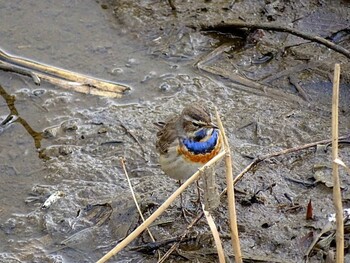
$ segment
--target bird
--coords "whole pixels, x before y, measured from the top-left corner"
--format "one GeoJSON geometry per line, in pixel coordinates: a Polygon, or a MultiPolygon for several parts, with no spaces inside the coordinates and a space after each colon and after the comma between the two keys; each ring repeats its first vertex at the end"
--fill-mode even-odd
{"type": "Polygon", "coordinates": [[[203,103],[194,103],[185,107],[180,114],[172,117],[167,121],[159,124],[160,128],[157,134],[156,148],[159,154],[159,161],[161,168],[164,172],[168,176],[179,181],[186,180],[201,167],[220,152],[223,144],[219,128],[212,122],[210,113],[203,103]]]}

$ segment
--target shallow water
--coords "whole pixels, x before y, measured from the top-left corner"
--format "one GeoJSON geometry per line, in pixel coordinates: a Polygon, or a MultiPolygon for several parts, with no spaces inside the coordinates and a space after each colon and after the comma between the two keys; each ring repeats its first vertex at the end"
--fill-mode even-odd
{"type": "MultiPolygon", "coordinates": [[[[142,90],[141,80],[152,71],[154,78],[164,70],[164,66],[157,64],[146,55],[145,49],[135,40],[125,37],[125,32],[114,23],[110,10],[104,10],[98,2],[72,1],[1,1],[0,6],[0,30],[1,48],[12,54],[100,78],[122,82],[134,87],[133,91],[120,101],[125,103],[136,102],[140,99],[150,99],[156,96],[142,90]]],[[[39,140],[40,146],[34,144],[33,134],[29,133],[20,122],[16,122],[1,132],[0,147],[0,167],[1,175],[0,198],[1,202],[0,213],[1,228],[0,235],[0,252],[15,252],[26,235],[41,236],[41,226],[34,224],[25,226],[24,218],[41,209],[39,205],[33,210],[32,202],[26,205],[25,201],[33,192],[32,188],[36,185],[51,183],[57,171],[48,171],[43,159],[39,157],[38,148],[43,148],[53,143],[44,139],[39,140]],[[17,233],[17,231],[29,233],[17,233]]],[[[63,122],[72,118],[80,110],[98,109],[116,103],[107,99],[68,92],[45,83],[38,87],[33,84],[30,79],[14,74],[0,72],[0,81],[2,89],[0,100],[0,120],[4,120],[10,112],[9,101],[5,101],[5,96],[14,94],[16,98],[14,105],[19,115],[34,131],[39,132],[50,126],[59,125],[63,122]]],[[[24,248],[24,253],[17,255],[19,259],[30,262],[32,259],[24,248]]],[[[47,198],[48,192],[40,200],[47,198]]]]}

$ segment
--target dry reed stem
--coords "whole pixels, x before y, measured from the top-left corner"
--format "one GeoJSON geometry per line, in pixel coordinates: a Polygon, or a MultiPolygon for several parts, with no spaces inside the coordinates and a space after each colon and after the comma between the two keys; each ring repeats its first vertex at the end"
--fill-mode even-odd
{"type": "Polygon", "coordinates": [[[333,185],[333,200],[336,212],[336,263],[344,263],[344,233],[343,212],[342,203],[338,165],[336,161],[338,158],[338,118],[339,96],[339,91],[340,69],[340,65],[335,63],[334,74],[333,90],[332,105],[332,163],[333,185]]]}
{"type": "Polygon", "coordinates": [[[227,190],[227,194],[229,209],[229,214],[231,234],[231,241],[235,257],[235,263],[242,263],[242,256],[240,246],[239,236],[238,235],[237,218],[235,206],[234,185],[232,169],[232,162],[230,149],[229,145],[228,140],[225,133],[224,128],[217,110],[215,107],[216,118],[222,137],[224,141],[226,172],[227,190]]]}
{"type": "Polygon", "coordinates": [[[105,262],[124,248],[131,242],[140,234],[152,223],[166,210],[175,199],[178,196],[191,184],[199,177],[204,170],[213,165],[218,161],[225,155],[224,151],[219,153],[212,159],[202,167],[187,180],[160,206],[157,210],[138,227],[123,240],[105,255],[96,262],[101,263],[105,262]]]}
{"type": "Polygon", "coordinates": [[[212,217],[209,211],[206,211],[204,205],[202,205],[202,209],[206,218],[211,231],[213,236],[216,247],[218,253],[219,261],[221,263],[225,263],[225,255],[220,238],[218,231],[213,218],[212,217]]]}

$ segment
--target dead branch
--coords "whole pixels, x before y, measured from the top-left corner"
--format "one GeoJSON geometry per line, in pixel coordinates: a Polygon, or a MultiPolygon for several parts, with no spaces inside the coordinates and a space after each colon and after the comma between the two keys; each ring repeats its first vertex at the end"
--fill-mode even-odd
{"type": "Polygon", "coordinates": [[[228,22],[224,22],[214,25],[202,25],[200,26],[202,30],[215,30],[219,31],[225,29],[227,32],[227,29],[240,28],[258,29],[269,30],[280,32],[285,32],[321,44],[341,54],[342,54],[348,58],[350,58],[350,51],[332,42],[327,40],[324,38],[307,33],[300,31],[296,29],[270,23],[253,23],[237,21],[228,22]]]}
{"type": "Polygon", "coordinates": [[[0,49],[0,69],[15,72],[24,75],[29,76],[34,80],[35,84],[39,85],[41,79],[64,88],[83,93],[115,98],[116,97],[121,97],[125,91],[131,89],[128,87],[118,83],[102,80],[85,75],[58,68],[27,59],[7,54],[6,52],[0,49]]]}
{"type": "MultiPolygon", "coordinates": [[[[322,144],[328,144],[333,140],[329,139],[325,139],[327,140],[323,140],[314,142],[299,146],[283,150],[269,154],[263,155],[254,159],[251,163],[244,168],[239,175],[237,175],[233,182],[235,184],[240,180],[242,176],[248,172],[259,163],[267,159],[291,153],[296,152],[310,148],[322,144]]],[[[348,139],[350,138],[350,135],[347,135],[339,137],[339,140],[348,139]]],[[[226,193],[227,189],[225,189],[222,193],[226,193]]]]}
{"type": "Polygon", "coordinates": [[[258,83],[240,76],[231,72],[228,72],[219,68],[210,67],[199,64],[198,68],[212,74],[221,76],[241,85],[236,84],[234,87],[236,89],[255,94],[262,96],[266,96],[278,100],[282,99],[289,102],[301,104],[305,102],[297,96],[292,94],[286,93],[282,91],[274,89],[272,87],[258,83]]]}

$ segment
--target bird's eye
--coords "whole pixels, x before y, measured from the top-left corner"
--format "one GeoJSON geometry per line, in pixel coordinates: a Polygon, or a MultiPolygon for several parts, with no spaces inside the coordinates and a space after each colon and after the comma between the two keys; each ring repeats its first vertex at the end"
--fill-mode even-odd
{"type": "Polygon", "coordinates": [[[200,127],[200,124],[196,122],[192,122],[192,124],[196,127],[200,127]]]}

